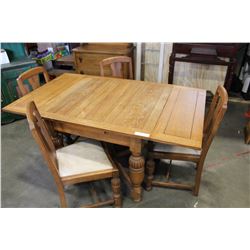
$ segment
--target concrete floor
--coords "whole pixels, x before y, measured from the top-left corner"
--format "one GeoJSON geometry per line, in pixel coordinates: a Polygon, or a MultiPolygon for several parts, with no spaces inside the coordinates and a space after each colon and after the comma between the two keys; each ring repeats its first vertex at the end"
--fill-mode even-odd
{"type": "MultiPolygon", "coordinates": [[[[139,203],[134,203],[127,195],[126,187],[123,185],[123,207],[223,207],[250,207],[250,146],[244,143],[243,128],[245,124],[245,119],[243,115],[247,110],[247,105],[238,103],[229,103],[228,110],[217,135],[214,140],[206,159],[200,191],[199,197],[195,197],[188,191],[160,188],[154,187],[151,192],[143,191],[143,201],[139,203]]],[[[2,207],[59,207],[59,201],[56,187],[52,178],[36,144],[29,131],[26,120],[21,120],[11,124],[2,126],[2,151],[1,168],[2,166],[1,183],[2,187],[1,204],[2,207]]],[[[82,204],[87,204],[92,202],[89,192],[89,184],[70,185],[66,189],[67,200],[70,207],[76,207],[82,204]]],[[[176,162],[172,162],[175,167],[172,174],[173,178],[183,179],[187,174],[186,180],[191,181],[194,175],[194,170],[191,163],[176,162]]],[[[111,196],[111,191],[109,183],[105,181],[93,183],[96,189],[100,195],[101,199],[106,199],[111,196]]],[[[168,164],[162,162],[160,170],[165,168],[168,164]]]]}

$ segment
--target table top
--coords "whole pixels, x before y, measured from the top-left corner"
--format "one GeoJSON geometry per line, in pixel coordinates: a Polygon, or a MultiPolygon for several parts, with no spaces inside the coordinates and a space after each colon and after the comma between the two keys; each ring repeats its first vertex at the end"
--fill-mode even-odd
{"type": "Polygon", "coordinates": [[[66,122],[89,127],[102,129],[144,139],[173,144],[200,149],[202,142],[206,92],[205,90],[174,85],[122,79],[66,73],[3,108],[4,111],[21,114],[25,114],[27,102],[34,100],[43,118],[66,122]]]}

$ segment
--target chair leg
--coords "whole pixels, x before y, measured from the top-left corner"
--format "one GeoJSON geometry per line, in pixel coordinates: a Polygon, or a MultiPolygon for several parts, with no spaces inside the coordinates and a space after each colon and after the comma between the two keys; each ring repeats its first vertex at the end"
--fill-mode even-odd
{"type": "Polygon", "coordinates": [[[111,181],[112,188],[114,201],[114,205],[116,208],[120,208],[122,205],[121,194],[120,185],[120,181],[119,177],[113,177],[111,181]]]}
{"type": "Polygon", "coordinates": [[[154,175],[155,167],[155,162],[153,158],[151,158],[147,161],[146,166],[146,190],[148,191],[152,190],[152,182],[154,177],[153,173],[154,175]]]}
{"type": "Polygon", "coordinates": [[[200,187],[202,173],[204,162],[199,162],[197,165],[197,170],[195,178],[195,185],[193,190],[193,194],[194,196],[198,196],[200,187]]]}
{"type": "Polygon", "coordinates": [[[61,185],[57,185],[58,193],[59,193],[60,203],[62,208],[67,208],[66,195],[65,197],[64,187],[61,185]]]}
{"type": "Polygon", "coordinates": [[[167,170],[166,169],[166,173],[165,176],[167,181],[169,181],[170,175],[172,164],[172,160],[170,160],[169,166],[167,170]]]}
{"type": "Polygon", "coordinates": [[[65,196],[65,194],[61,195],[60,193],[60,200],[61,208],[67,208],[67,204],[65,196]]]}

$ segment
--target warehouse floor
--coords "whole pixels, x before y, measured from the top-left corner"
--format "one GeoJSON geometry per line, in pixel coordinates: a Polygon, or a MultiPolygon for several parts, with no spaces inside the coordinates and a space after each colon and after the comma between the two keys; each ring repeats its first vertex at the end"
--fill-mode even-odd
{"type": "MultiPolygon", "coordinates": [[[[235,103],[229,103],[228,110],[217,135],[214,140],[206,159],[205,164],[199,197],[193,196],[191,192],[187,191],[161,188],[154,187],[151,192],[143,191],[143,201],[139,203],[134,203],[129,197],[125,185],[123,185],[123,207],[250,207],[250,149],[249,145],[244,144],[244,139],[243,128],[246,121],[244,114],[248,108],[247,104],[235,103]]],[[[1,139],[2,151],[1,166],[2,170],[1,177],[1,207],[59,207],[59,200],[55,184],[35,142],[31,136],[26,120],[21,120],[10,124],[2,126],[1,139]]],[[[89,184],[79,184],[66,187],[66,193],[69,206],[74,207],[92,202],[89,184]]],[[[191,163],[173,162],[174,167],[171,177],[181,179],[188,175],[188,181],[192,181],[194,174],[194,169],[191,163]]],[[[94,183],[94,187],[100,195],[100,199],[107,199],[111,194],[110,186],[108,182],[103,181],[94,183]]],[[[160,171],[169,165],[162,161],[160,171]]]]}

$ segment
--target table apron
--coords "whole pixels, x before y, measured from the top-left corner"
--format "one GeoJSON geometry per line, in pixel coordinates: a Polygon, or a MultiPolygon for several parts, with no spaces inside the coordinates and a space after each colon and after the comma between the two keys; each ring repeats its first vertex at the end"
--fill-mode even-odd
{"type": "Polygon", "coordinates": [[[80,125],[57,121],[51,121],[55,130],[59,132],[62,132],[85,137],[98,140],[112,143],[116,144],[130,147],[131,143],[131,138],[133,142],[133,139],[128,136],[121,134],[109,131],[102,129],[87,127],[80,125]]]}

